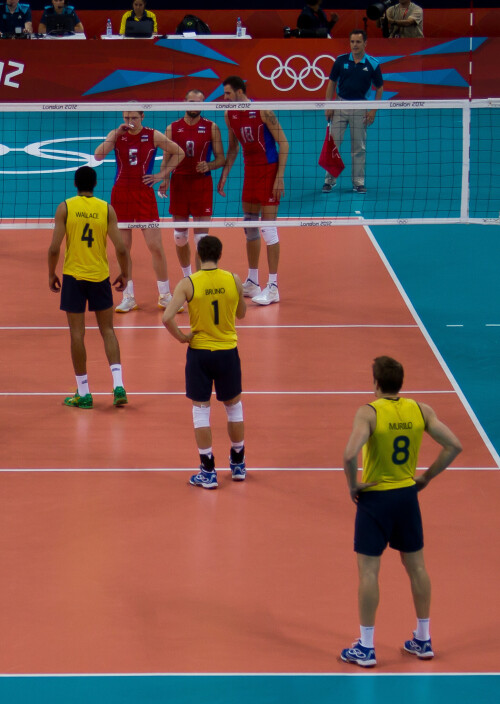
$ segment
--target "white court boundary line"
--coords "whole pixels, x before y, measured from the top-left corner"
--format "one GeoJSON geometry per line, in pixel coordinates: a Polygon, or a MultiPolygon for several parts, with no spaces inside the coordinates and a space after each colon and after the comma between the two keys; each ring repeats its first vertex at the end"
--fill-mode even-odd
{"type": "MultiPolygon", "coordinates": [[[[127,468],[119,467],[105,468],[107,467],[87,468],[58,468],[49,467],[45,468],[0,468],[0,474],[5,473],[151,473],[155,472],[172,473],[193,473],[193,467],[179,467],[175,468],[163,467],[138,468],[134,467],[127,468]]],[[[344,467],[253,467],[247,470],[250,474],[254,472],[335,472],[344,473],[344,467]]],[[[467,472],[486,471],[497,471],[498,467],[449,467],[446,471],[463,471],[467,472]]],[[[225,472],[229,473],[229,467],[217,467],[217,472],[225,472]]],[[[418,471],[425,471],[429,466],[417,466],[418,471]]]]}
{"type": "MultiPolygon", "coordinates": [[[[386,329],[413,328],[418,329],[418,325],[414,324],[336,324],[314,325],[309,324],[271,325],[244,325],[236,325],[236,330],[253,329],[257,329],[261,330],[270,329],[336,329],[381,328],[386,329]]],[[[21,331],[48,330],[68,330],[68,326],[0,326],[0,331],[21,331]]],[[[165,328],[162,324],[154,325],[118,325],[114,324],[114,330],[120,330],[129,329],[136,330],[161,330],[165,328]]],[[[86,330],[98,330],[98,326],[86,325],[86,330]]],[[[190,325],[179,325],[179,328],[189,329],[190,325]]]]}
{"type": "MultiPolygon", "coordinates": [[[[305,390],[299,391],[269,391],[243,391],[241,395],[275,395],[279,396],[302,395],[333,396],[350,395],[362,395],[373,396],[373,390],[359,391],[350,391],[352,390],[338,391],[305,390]]],[[[68,391],[60,392],[0,392],[0,397],[31,397],[35,396],[44,397],[61,396],[68,391]]],[[[185,391],[145,391],[143,392],[127,392],[127,396],[185,396],[185,391]]],[[[451,389],[449,390],[429,390],[405,391],[405,395],[436,394],[456,394],[455,390],[451,389]]],[[[96,392],[92,391],[92,396],[100,396],[109,397],[112,392],[96,392]]],[[[213,391],[212,395],[215,399],[215,394],[213,391]]]]}
{"type": "Polygon", "coordinates": [[[496,464],[498,469],[500,469],[500,457],[487,435],[469,403],[442,356],[417,313],[412,303],[393,269],[371,230],[367,225],[364,225],[364,229],[373,246],[379,255],[394,283],[432,351],[462,403],[471,420],[496,464]]]}
{"type": "Polygon", "coordinates": [[[500,677],[500,673],[496,672],[395,672],[386,673],[380,672],[347,672],[343,673],[325,672],[312,673],[308,672],[198,672],[191,673],[181,672],[156,672],[134,673],[113,673],[42,673],[0,674],[0,678],[49,678],[53,677],[64,678],[102,678],[111,677],[115,678],[164,677],[242,677],[308,677],[312,678],[319,677],[346,678],[387,677],[472,677],[491,676],[500,677]]]}

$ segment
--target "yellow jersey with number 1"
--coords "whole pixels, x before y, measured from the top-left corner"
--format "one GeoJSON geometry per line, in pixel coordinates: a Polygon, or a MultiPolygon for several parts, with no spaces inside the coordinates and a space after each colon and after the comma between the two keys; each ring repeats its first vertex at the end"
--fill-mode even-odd
{"type": "Polygon", "coordinates": [[[407,487],[414,484],[414,477],[417,465],[419,450],[425,426],[425,422],[420,407],[414,400],[403,398],[390,399],[386,398],[381,398],[369,404],[376,411],[376,426],[374,431],[367,442],[363,447],[363,467],[362,482],[377,482],[377,485],[366,489],[365,491],[379,491],[407,487]]]}
{"type": "Polygon", "coordinates": [[[72,275],[75,279],[96,282],[104,281],[109,275],[109,268],[106,249],[106,244],[108,225],[108,203],[95,197],[75,196],[65,201],[67,206],[66,233],[66,247],[63,270],[63,274],[72,275]]]}
{"type": "Polygon", "coordinates": [[[189,346],[194,349],[218,350],[231,349],[235,348],[237,344],[237,336],[235,326],[235,317],[239,299],[238,291],[233,274],[227,271],[218,268],[216,269],[202,269],[190,276],[193,287],[193,296],[188,305],[191,329],[194,334],[189,346]]]}

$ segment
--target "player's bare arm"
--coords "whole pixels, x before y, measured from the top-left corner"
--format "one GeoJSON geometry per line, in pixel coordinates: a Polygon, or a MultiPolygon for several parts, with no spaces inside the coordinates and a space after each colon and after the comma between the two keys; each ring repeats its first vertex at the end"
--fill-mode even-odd
{"type": "Polygon", "coordinates": [[[129,131],[130,127],[127,123],[122,123],[119,127],[110,131],[103,142],[99,144],[94,153],[94,157],[97,161],[101,161],[115,148],[117,139],[124,134],[129,131]]]}
{"type": "Polygon", "coordinates": [[[448,467],[449,465],[462,450],[461,443],[451,430],[442,422],[438,418],[434,410],[429,406],[425,404],[419,404],[425,421],[425,430],[442,448],[438,456],[426,471],[415,480],[419,491],[424,488],[429,484],[429,482],[448,467]]]}
{"type": "Polygon", "coordinates": [[[181,147],[164,134],[155,129],[154,134],[154,145],[164,152],[159,174],[147,174],[143,176],[143,182],[147,185],[151,186],[155,183],[166,180],[184,158],[185,154],[181,147]]]}
{"type": "Polygon", "coordinates": [[[242,282],[238,275],[234,274],[233,275],[239,295],[238,304],[235,315],[236,315],[236,318],[241,319],[245,317],[247,307],[246,304],[243,292],[242,282]]]}
{"type": "Polygon", "coordinates": [[[120,232],[118,228],[117,217],[116,212],[112,206],[108,204],[108,235],[115,248],[118,263],[121,271],[112,284],[117,291],[123,291],[127,285],[129,272],[128,271],[128,260],[127,251],[120,232]]]}
{"type": "Polygon", "coordinates": [[[52,240],[48,252],[49,286],[50,290],[54,292],[59,292],[61,287],[60,280],[56,273],[56,269],[59,258],[61,245],[66,233],[65,225],[67,214],[67,207],[65,202],[61,202],[56,210],[55,217],[55,221],[52,240]]]}
{"type": "Polygon", "coordinates": [[[162,318],[162,322],[172,336],[182,343],[189,343],[193,336],[192,330],[188,334],[184,334],[177,325],[175,318],[178,311],[187,301],[191,300],[193,293],[193,286],[190,278],[185,276],[177,285],[174,291],[172,298],[164,312],[162,318]]]}
{"type": "Polygon", "coordinates": [[[212,149],[214,157],[212,161],[208,162],[204,161],[199,162],[196,166],[196,170],[201,173],[204,173],[218,169],[224,166],[225,162],[225,157],[220,130],[217,124],[213,122],[211,130],[212,149]]]}
{"type": "Polygon", "coordinates": [[[226,112],[225,116],[225,120],[228,130],[229,139],[228,140],[228,150],[223,170],[218,184],[217,191],[221,196],[225,197],[224,186],[230,171],[236,159],[239,149],[239,144],[230,126],[228,117],[226,112]]]}
{"type": "Polygon", "coordinates": [[[368,486],[373,486],[377,483],[358,483],[358,456],[363,446],[368,440],[375,428],[376,416],[374,409],[366,404],[358,409],[354,418],[352,431],[344,452],[343,462],[345,474],[351,498],[356,503],[360,492],[368,486]]]}
{"type": "Polygon", "coordinates": [[[284,184],[284,176],[289,150],[289,144],[285,134],[274,112],[265,110],[261,112],[261,118],[266,125],[275,141],[279,145],[278,158],[278,169],[273,189],[273,197],[279,200],[284,193],[285,189],[284,184]]]}

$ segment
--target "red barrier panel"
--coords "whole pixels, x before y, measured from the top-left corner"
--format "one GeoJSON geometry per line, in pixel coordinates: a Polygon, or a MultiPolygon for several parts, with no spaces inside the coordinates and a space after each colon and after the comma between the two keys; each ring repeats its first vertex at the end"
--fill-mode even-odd
{"type": "MultiPolygon", "coordinates": [[[[324,100],[327,80],[335,55],[347,52],[347,41],[332,39],[326,44],[301,40],[175,40],[142,40],[90,41],[80,40],[13,41],[0,43],[0,102],[50,102],[121,101],[133,99],[145,101],[169,101],[182,99],[189,88],[198,87],[214,101],[221,96],[220,81],[230,74],[240,75],[248,81],[248,96],[263,100],[324,100]]],[[[370,40],[369,52],[379,58],[385,79],[385,98],[448,99],[469,97],[469,60],[472,59],[472,98],[500,96],[500,65],[498,61],[500,39],[477,40],[473,52],[469,54],[469,40],[392,40],[370,40]]]]}

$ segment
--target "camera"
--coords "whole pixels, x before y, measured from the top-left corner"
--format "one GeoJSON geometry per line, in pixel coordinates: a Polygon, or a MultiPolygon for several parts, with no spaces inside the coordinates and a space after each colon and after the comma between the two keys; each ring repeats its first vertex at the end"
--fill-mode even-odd
{"type": "Polygon", "coordinates": [[[374,21],[380,19],[384,15],[386,11],[391,5],[396,4],[396,0],[381,0],[367,7],[367,15],[369,19],[374,21]]]}
{"type": "Polygon", "coordinates": [[[327,28],[322,27],[314,30],[308,29],[298,29],[300,28],[292,29],[289,27],[284,27],[284,38],[289,38],[293,37],[298,38],[328,38],[328,32],[327,28]]]}

